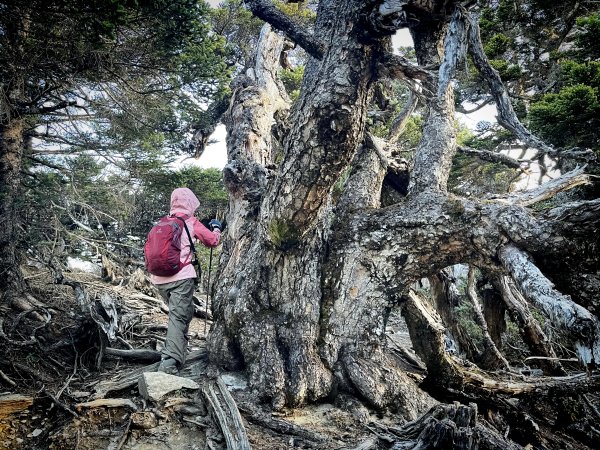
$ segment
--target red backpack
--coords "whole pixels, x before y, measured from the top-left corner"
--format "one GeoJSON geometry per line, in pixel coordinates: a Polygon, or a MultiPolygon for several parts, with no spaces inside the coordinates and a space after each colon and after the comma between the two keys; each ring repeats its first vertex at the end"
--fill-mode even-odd
{"type": "Polygon", "coordinates": [[[184,219],[176,216],[166,216],[161,218],[157,224],[150,230],[144,247],[145,265],[148,272],[154,275],[161,276],[171,276],[176,274],[185,266],[192,263],[192,256],[196,254],[192,239],[184,219]],[[184,228],[189,239],[191,249],[190,260],[182,263],[180,258],[181,252],[181,237],[184,228]]]}

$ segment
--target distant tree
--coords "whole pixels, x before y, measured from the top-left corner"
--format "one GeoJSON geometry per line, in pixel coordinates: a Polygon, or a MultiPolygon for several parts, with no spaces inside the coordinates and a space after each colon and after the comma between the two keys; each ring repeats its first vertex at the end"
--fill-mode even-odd
{"type": "Polygon", "coordinates": [[[21,183],[24,170],[35,177],[32,164],[45,166],[51,170],[69,169],[61,156],[93,152],[127,171],[141,171],[144,161],[152,165],[168,147],[180,150],[182,138],[202,111],[201,100],[221,95],[223,83],[229,74],[222,58],[225,52],[222,39],[210,31],[206,19],[208,7],[203,1],[192,0],[135,2],[129,1],[33,0],[28,2],[0,1],[0,195],[2,199],[0,210],[0,250],[4,256],[0,265],[1,280],[0,289],[5,294],[19,285],[16,250],[19,216],[16,201],[23,192],[21,183]]]}

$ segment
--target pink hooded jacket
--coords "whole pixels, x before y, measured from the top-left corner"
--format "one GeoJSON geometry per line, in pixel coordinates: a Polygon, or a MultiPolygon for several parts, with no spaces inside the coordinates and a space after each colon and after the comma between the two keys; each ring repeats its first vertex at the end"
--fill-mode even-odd
{"type": "MultiPolygon", "coordinates": [[[[171,193],[170,210],[170,215],[189,216],[185,221],[188,229],[193,238],[198,240],[207,247],[215,247],[219,244],[220,238],[220,230],[211,231],[195,218],[194,214],[200,204],[194,193],[188,188],[177,188],[171,193]]],[[[163,284],[190,278],[194,278],[197,276],[196,271],[193,265],[190,264],[185,266],[176,274],[168,277],[151,275],[151,282],[155,284],[163,284]]],[[[191,260],[191,249],[188,236],[184,229],[181,241],[182,247],[180,260],[183,262],[191,260]]]]}

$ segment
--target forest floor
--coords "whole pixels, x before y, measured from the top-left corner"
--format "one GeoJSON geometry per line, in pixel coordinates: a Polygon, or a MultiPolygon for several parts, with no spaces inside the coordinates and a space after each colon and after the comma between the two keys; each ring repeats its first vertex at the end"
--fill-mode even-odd
{"type": "MultiPolygon", "coordinates": [[[[4,358],[0,358],[0,449],[126,449],[145,450],[166,448],[176,450],[227,449],[227,433],[206,393],[205,336],[211,322],[204,319],[206,315],[205,295],[198,295],[196,313],[188,333],[190,360],[180,375],[198,381],[200,389],[177,389],[157,401],[145,399],[138,387],[138,380],[143,372],[156,372],[157,362],[137,361],[109,354],[105,346],[122,350],[145,349],[157,356],[165,336],[169,310],[148,284],[141,281],[125,283],[112,273],[112,282],[86,273],[65,273],[66,277],[77,284],[96,305],[102,303],[106,309],[99,321],[110,323],[110,311],[114,310],[119,317],[115,340],[100,339],[97,324],[79,314],[72,285],[57,284],[47,269],[28,266],[24,271],[31,290],[24,311],[7,313],[1,327],[4,358]]],[[[313,448],[318,449],[370,449],[389,448],[393,443],[386,444],[386,430],[406,424],[406,419],[399,413],[371,410],[350,395],[338,394],[332,401],[274,413],[265,405],[256,404],[241,373],[221,373],[220,377],[241,414],[241,420],[251,447],[257,449],[313,448]]],[[[406,326],[401,316],[393,316],[387,330],[389,347],[417,365],[422,364],[412,350],[406,326]]],[[[559,431],[561,445],[555,448],[581,449],[594,448],[581,442],[593,440],[593,436],[578,440],[559,431]]],[[[581,405],[567,402],[559,406],[567,416],[581,414],[581,405]]],[[[411,375],[418,380],[424,377],[423,371],[416,370],[411,375]]],[[[592,393],[587,399],[598,405],[598,398],[592,393]]],[[[537,411],[555,417],[556,411],[537,411]]],[[[598,408],[592,405],[590,410],[598,412],[598,408]]],[[[553,448],[528,446],[524,448],[553,448]]]]}
{"type": "MultiPolygon", "coordinates": [[[[207,409],[205,400],[198,390],[179,389],[157,402],[144,399],[138,390],[137,379],[141,371],[156,371],[156,363],[136,362],[105,354],[98,367],[98,341],[93,323],[82,324],[78,315],[72,287],[54,283],[48,270],[27,267],[26,277],[32,291],[33,310],[10,314],[3,324],[6,339],[11,343],[4,350],[6,357],[0,360],[0,405],[5,400],[6,408],[0,407],[0,448],[19,449],[171,449],[175,450],[226,449],[226,442],[219,426],[207,409]],[[52,318],[46,322],[46,313],[52,318]]],[[[387,412],[371,411],[349,396],[339,395],[334,402],[318,404],[272,414],[266,405],[256,405],[241,374],[225,374],[221,375],[241,412],[250,445],[256,449],[314,448],[325,449],[357,448],[362,442],[368,448],[375,448],[377,431],[373,427],[374,423],[399,425],[405,421],[400,416],[387,412]]],[[[133,348],[160,351],[166,332],[168,309],[157,297],[84,273],[67,273],[68,278],[81,284],[90,298],[110,298],[114,301],[120,320],[118,340],[107,344],[126,350],[133,348]]],[[[200,317],[206,306],[201,302],[205,295],[198,295],[197,314],[190,325],[188,347],[191,354],[202,353],[210,321],[200,317]]],[[[204,362],[202,358],[189,364],[193,372],[180,374],[200,381],[204,370],[204,362]]],[[[401,320],[391,332],[401,345],[410,344],[407,329],[398,330],[401,320]]]]}

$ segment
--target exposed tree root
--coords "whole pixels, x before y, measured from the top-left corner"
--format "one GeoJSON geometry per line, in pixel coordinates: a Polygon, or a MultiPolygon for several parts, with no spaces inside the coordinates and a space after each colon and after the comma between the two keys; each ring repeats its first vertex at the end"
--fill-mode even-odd
{"type": "Polygon", "coordinates": [[[515,450],[523,448],[493,430],[489,425],[485,426],[477,420],[477,408],[475,404],[464,405],[456,404],[451,405],[439,404],[418,419],[399,428],[393,427],[386,428],[395,441],[391,448],[395,450],[456,449],[473,450],[477,449],[500,450],[515,450]]]}
{"type": "Polygon", "coordinates": [[[393,359],[379,351],[374,351],[378,354],[371,354],[369,358],[361,358],[351,354],[343,354],[342,360],[348,379],[352,386],[362,398],[366,399],[368,403],[378,409],[384,408],[390,405],[410,420],[414,419],[424,412],[433,404],[433,400],[420,389],[414,380],[405,373],[393,359]]]}
{"type": "Polygon", "coordinates": [[[479,299],[476,288],[475,271],[472,265],[469,269],[467,287],[467,296],[472,306],[474,313],[474,319],[481,329],[483,336],[483,353],[478,357],[479,363],[483,369],[493,370],[502,368],[506,370],[510,370],[509,363],[496,346],[490,335],[488,328],[479,299]]]}
{"type": "Polygon", "coordinates": [[[500,292],[503,299],[512,318],[518,325],[521,336],[533,355],[537,355],[546,357],[538,363],[549,373],[555,375],[565,375],[566,373],[557,359],[557,356],[550,342],[538,323],[531,313],[527,304],[521,293],[517,290],[510,278],[505,276],[493,279],[493,284],[500,292]]]}
{"type": "Polygon", "coordinates": [[[562,294],[555,289],[553,284],[539,270],[528,255],[510,243],[499,250],[499,258],[502,264],[512,276],[520,291],[528,300],[537,306],[550,318],[570,335],[575,342],[575,347],[582,362],[586,364],[594,364],[600,361],[600,325],[597,318],[586,309],[576,303],[568,296],[562,294]]]}

